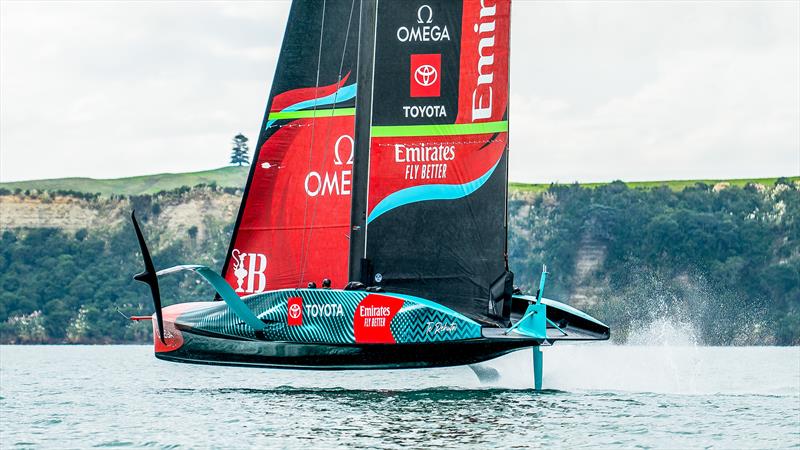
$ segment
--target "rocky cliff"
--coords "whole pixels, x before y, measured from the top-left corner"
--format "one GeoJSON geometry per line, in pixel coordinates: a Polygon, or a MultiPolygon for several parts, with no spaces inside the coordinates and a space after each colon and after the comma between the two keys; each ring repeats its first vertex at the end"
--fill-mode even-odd
{"type": "MultiPolygon", "coordinates": [[[[800,191],[795,180],[779,179],[773,186],[750,184],[743,187],[699,184],[676,191],[663,187],[633,189],[620,182],[589,188],[573,185],[534,190],[512,189],[509,201],[509,264],[518,285],[529,292],[535,290],[542,264],[547,264],[551,274],[545,295],[564,300],[613,324],[625,340],[624,333],[660,316],[695,322],[706,343],[800,343],[800,191]]],[[[101,195],[70,192],[0,191],[0,330],[3,342],[123,342],[141,340],[148,331],[130,327],[116,311],[120,307],[130,314],[148,313],[147,293],[129,279],[140,263],[128,216],[131,210],[137,210],[158,266],[195,262],[220,268],[240,203],[241,189],[203,185],[144,195],[101,195]]],[[[177,277],[163,284],[165,296],[186,299],[209,296],[194,279],[177,277]]]]}

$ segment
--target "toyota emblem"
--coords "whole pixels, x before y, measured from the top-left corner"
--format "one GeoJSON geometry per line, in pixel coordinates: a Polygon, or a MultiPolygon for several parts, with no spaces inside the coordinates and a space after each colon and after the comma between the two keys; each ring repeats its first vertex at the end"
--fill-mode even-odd
{"type": "Polygon", "coordinates": [[[421,65],[415,70],[414,77],[415,81],[420,85],[425,87],[433,85],[437,81],[438,77],[438,73],[435,67],[426,63],[425,65],[421,65]]]}
{"type": "Polygon", "coordinates": [[[289,314],[291,318],[296,319],[301,316],[301,307],[300,305],[295,303],[295,304],[290,305],[289,310],[289,314]]]}

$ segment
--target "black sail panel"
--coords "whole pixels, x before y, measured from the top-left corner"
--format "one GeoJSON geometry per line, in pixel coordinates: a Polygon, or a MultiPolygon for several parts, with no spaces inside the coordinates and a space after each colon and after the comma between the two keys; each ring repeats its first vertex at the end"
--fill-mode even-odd
{"type": "Polygon", "coordinates": [[[506,322],[511,283],[506,260],[506,221],[508,116],[508,84],[510,1],[484,0],[442,1],[427,0],[407,2],[378,1],[377,5],[370,127],[366,205],[353,205],[364,209],[366,228],[362,280],[394,292],[406,293],[437,301],[483,323],[500,325],[506,322]]]}

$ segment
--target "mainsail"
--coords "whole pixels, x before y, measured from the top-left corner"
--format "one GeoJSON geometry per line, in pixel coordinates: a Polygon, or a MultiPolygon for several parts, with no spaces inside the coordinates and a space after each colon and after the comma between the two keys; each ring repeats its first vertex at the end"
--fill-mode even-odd
{"type": "Polygon", "coordinates": [[[347,264],[348,260],[352,165],[359,9],[358,0],[313,0],[294,2],[291,9],[268,104],[239,214],[222,274],[240,296],[270,290],[305,286],[310,280],[319,283],[324,278],[332,279],[334,287],[343,287],[348,281],[347,264]]]}
{"type": "Polygon", "coordinates": [[[255,158],[223,274],[240,295],[276,289],[302,287],[329,277],[337,288],[354,281],[436,301],[485,324],[505,324],[508,320],[513,276],[508,270],[506,257],[510,0],[308,0],[293,4],[255,158]]]}
{"type": "Polygon", "coordinates": [[[369,115],[362,108],[357,119],[356,186],[366,178],[366,196],[354,195],[354,226],[350,276],[393,292],[412,294],[439,302],[480,321],[500,324],[507,321],[513,277],[507,269],[506,240],[510,0],[419,1],[411,2],[378,1],[375,8],[373,72],[360,83],[365,90],[369,83],[372,93],[369,115]],[[368,154],[360,149],[368,144],[368,154]]]}

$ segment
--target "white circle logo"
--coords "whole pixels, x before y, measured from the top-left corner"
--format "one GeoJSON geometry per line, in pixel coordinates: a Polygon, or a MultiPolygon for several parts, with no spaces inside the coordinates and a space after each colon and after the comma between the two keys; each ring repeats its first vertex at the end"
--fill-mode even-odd
{"type": "Polygon", "coordinates": [[[415,81],[420,85],[425,87],[433,85],[437,81],[438,77],[437,69],[430,65],[426,64],[420,66],[415,70],[414,77],[415,81]]]}
{"type": "Polygon", "coordinates": [[[375,282],[380,283],[382,280],[382,274],[378,273],[374,275],[375,282]]]}
{"type": "Polygon", "coordinates": [[[301,313],[301,309],[300,305],[296,304],[292,304],[289,308],[288,312],[290,317],[294,319],[296,319],[300,317],[301,313]]]}

